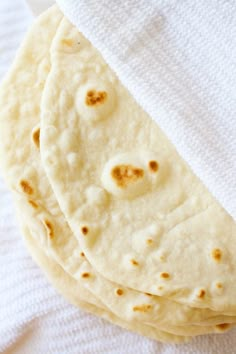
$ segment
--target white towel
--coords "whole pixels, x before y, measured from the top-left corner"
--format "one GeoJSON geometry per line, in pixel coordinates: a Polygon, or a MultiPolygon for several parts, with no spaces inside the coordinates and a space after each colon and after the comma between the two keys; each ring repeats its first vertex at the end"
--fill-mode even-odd
{"type": "MultiPolygon", "coordinates": [[[[194,340],[191,344],[178,346],[160,344],[116,327],[83,312],[67,304],[46,281],[41,271],[33,262],[24,247],[15,217],[11,196],[0,178],[0,353],[5,354],[119,354],[211,354],[235,354],[236,342],[236,329],[224,335],[215,335],[200,337],[194,340]]],[[[0,1],[0,79],[2,77],[13,58],[16,49],[26,29],[31,21],[31,17],[24,4],[23,0],[6,1],[0,1]]]]}
{"type": "Polygon", "coordinates": [[[176,0],[131,0],[127,1],[105,0],[57,0],[58,4],[67,16],[101,52],[104,57],[136,99],[158,124],[174,144],[182,157],[186,160],[195,173],[230,214],[236,219],[236,1],[176,0]]]}

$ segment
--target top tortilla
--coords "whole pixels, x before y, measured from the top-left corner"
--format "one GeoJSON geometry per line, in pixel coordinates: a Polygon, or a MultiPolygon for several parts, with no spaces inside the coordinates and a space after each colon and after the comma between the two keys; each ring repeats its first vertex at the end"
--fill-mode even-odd
{"type": "Polygon", "coordinates": [[[51,53],[52,69],[43,94],[42,109],[41,153],[44,166],[61,208],[89,261],[95,269],[109,279],[130,288],[169,298],[186,305],[202,308],[210,308],[217,311],[236,313],[236,268],[235,245],[236,227],[234,221],[215,200],[178,154],[173,146],[156,124],[137,104],[99,54],[83,36],[65,19],[58,32],[51,53]]]}

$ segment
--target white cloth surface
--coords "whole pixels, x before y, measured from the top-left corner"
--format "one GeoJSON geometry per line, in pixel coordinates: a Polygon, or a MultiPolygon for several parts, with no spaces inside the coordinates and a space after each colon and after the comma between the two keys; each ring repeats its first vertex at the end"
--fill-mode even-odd
{"type": "Polygon", "coordinates": [[[66,15],[102,53],[104,57],[136,99],[158,124],[174,144],[182,157],[186,160],[196,174],[231,215],[236,219],[236,2],[232,0],[225,1],[201,0],[196,1],[188,0],[131,0],[122,2],[114,0],[57,0],[58,4],[66,15]]]}
{"type": "Polygon", "coordinates": [[[35,13],[36,17],[38,15],[44,11],[50,6],[54,4],[56,2],[53,0],[27,0],[28,3],[34,15],[35,13]]]}
{"type": "MultiPolygon", "coordinates": [[[[121,329],[71,306],[49,285],[41,271],[33,262],[24,247],[15,217],[11,194],[7,189],[0,177],[0,353],[7,354],[121,354],[223,354],[235,354],[236,342],[236,329],[224,335],[214,335],[196,338],[191,344],[178,346],[172,345],[166,345],[155,342],[121,329]]],[[[0,77],[4,75],[14,56],[15,51],[32,19],[25,5],[23,0],[15,0],[13,1],[0,1],[0,77]]]]}

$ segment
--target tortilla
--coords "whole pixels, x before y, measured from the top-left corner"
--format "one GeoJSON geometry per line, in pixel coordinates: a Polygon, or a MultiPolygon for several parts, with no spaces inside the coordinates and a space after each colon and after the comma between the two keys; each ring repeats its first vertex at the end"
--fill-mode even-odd
{"type": "Polygon", "coordinates": [[[125,322],[108,311],[102,308],[80,300],[77,295],[78,291],[77,282],[64,271],[60,266],[45,255],[41,248],[30,234],[29,231],[25,225],[23,229],[24,240],[28,249],[34,260],[42,269],[48,279],[54,286],[69,302],[75,306],[85,310],[92,314],[103,318],[113,324],[118,325],[123,328],[133,331],[145,336],[162,342],[177,343],[187,342],[190,338],[186,338],[165,333],[165,332],[156,330],[150,327],[136,323],[131,323],[125,322]]]}
{"type": "Polygon", "coordinates": [[[224,313],[236,314],[236,285],[235,278],[236,268],[235,245],[236,227],[234,221],[216,201],[182,159],[157,125],[137,104],[96,50],[65,18],[61,24],[51,49],[52,68],[43,93],[41,119],[41,155],[46,172],[62,210],[82,249],[94,269],[111,281],[136,290],[167,298],[192,307],[207,308],[224,313]]]}

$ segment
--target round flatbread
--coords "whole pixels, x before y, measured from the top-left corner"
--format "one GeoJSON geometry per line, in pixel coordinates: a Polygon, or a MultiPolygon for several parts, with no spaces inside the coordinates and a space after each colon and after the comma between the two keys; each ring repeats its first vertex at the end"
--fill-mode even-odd
{"type": "Polygon", "coordinates": [[[236,314],[236,267],[235,246],[236,226],[233,220],[219,205],[177,153],[172,145],[156,124],[137,104],[99,54],[85,38],[67,21],[63,20],[51,50],[52,69],[45,88],[42,101],[41,130],[41,154],[45,169],[62,210],[89,261],[96,270],[108,279],[130,288],[175,300],[180,303],[194,307],[208,308],[225,313],[236,314]]]}
{"type": "Polygon", "coordinates": [[[132,331],[136,332],[147,337],[163,342],[172,343],[179,343],[186,342],[190,339],[187,338],[176,336],[160,331],[148,326],[142,325],[138,323],[133,323],[125,322],[115,315],[99,306],[95,306],[87,302],[80,300],[76,294],[78,293],[77,282],[71,277],[56,263],[44,254],[44,253],[40,246],[32,236],[25,225],[23,229],[24,239],[27,247],[36,263],[44,270],[44,272],[48,279],[54,286],[70,303],[95,315],[103,318],[111,323],[132,331]]]}

